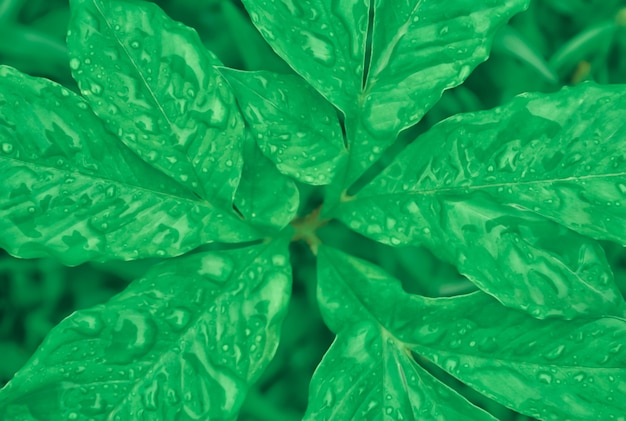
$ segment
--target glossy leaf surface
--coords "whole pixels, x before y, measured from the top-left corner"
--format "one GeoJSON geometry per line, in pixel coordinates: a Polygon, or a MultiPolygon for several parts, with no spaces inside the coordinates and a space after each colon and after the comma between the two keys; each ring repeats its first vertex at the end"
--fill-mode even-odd
{"type": "Polygon", "coordinates": [[[365,322],[341,331],[314,374],[310,389],[310,398],[305,420],[378,420],[385,419],[422,420],[446,419],[496,420],[491,415],[474,406],[457,393],[443,384],[417,364],[403,346],[384,331],[383,327],[365,322]]]}
{"type": "Polygon", "coordinates": [[[427,300],[419,326],[407,329],[406,341],[414,340],[413,350],[432,361],[451,374],[482,393],[521,413],[541,419],[555,420],[568,419],[618,419],[626,413],[626,405],[622,397],[626,388],[625,357],[626,319],[610,317],[568,321],[552,320],[536,320],[520,312],[503,307],[493,299],[480,292],[463,297],[437,300],[427,300]]]}
{"type": "Polygon", "coordinates": [[[234,419],[250,384],[255,381],[274,355],[291,288],[291,275],[285,240],[235,250],[199,253],[157,265],[142,279],[131,284],[126,290],[103,305],[74,313],[55,328],[29,362],[0,393],[0,418],[45,421],[63,419],[92,419],[96,420],[137,419],[163,420],[234,419]]]}
{"type": "Polygon", "coordinates": [[[136,157],[131,151],[107,132],[82,99],[65,88],[44,79],[30,78],[8,67],[1,67],[0,72],[0,171],[4,186],[0,190],[0,246],[14,255],[25,258],[53,255],[65,263],[75,265],[89,260],[120,259],[134,259],[153,256],[176,256],[202,244],[214,241],[235,242],[255,239],[257,234],[244,224],[233,211],[220,209],[198,198],[136,157]]]}
{"type": "Polygon", "coordinates": [[[388,335],[405,350],[411,350],[431,360],[454,376],[486,395],[519,412],[542,419],[618,419],[626,410],[623,400],[618,397],[626,388],[626,378],[623,367],[625,352],[623,344],[626,333],[626,320],[616,317],[582,318],[571,321],[555,320],[538,320],[520,311],[504,307],[491,297],[481,292],[459,297],[431,299],[405,293],[399,281],[372,264],[328,248],[320,248],[320,260],[318,270],[318,295],[324,319],[335,332],[343,326],[357,326],[364,321],[381,326],[388,335]]]}
{"type": "Polygon", "coordinates": [[[230,89],[213,65],[218,65],[207,52],[195,31],[170,19],[161,9],[149,2],[130,0],[73,0],[68,40],[73,75],[94,110],[123,141],[142,158],[207,200],[231,204],[239,179],[242,165],[241,146],[243,139],[243,122],[230,89]]]}
{"type": "Polygon", "coordinates": [[[340,124],[335,109],[302,79],[292,75],[281,75],[269,72],[245,72],[221,68],[222,73],[226,76],[234,91],[248,125],[264,155],[274,162],[279,171],[307,184],[321,185],[330,183],[340,162],[346,153],[340,124]]]}
{"type": "Polygon", "coordinates": [[[246,140],[244,148],[244,165],[241,180],[236,193],[235,204],[239,212],[241,212],[247,221],[262,228],[282,229],[295,218],[299,205],[299,191],[294,181],[277,170],[273,162],[264,156],[253,138],[249,136],[246,140]]]}
{"type": "Polygon", "coordinates": [[[489,46],[496,28],[526,7],[529,0],[484,0],[478,1],[458,0],[448,1],[443,8],[439,2],[430,0],[383,0],[367,1],[313,0],[305,1],[243,0],[244,4],[257,28],[276,52],[326,98],[344,112],[348,125],[348,141],[351,147],[351,171],[347,174],[345,184],[354,181],[395,139],[399,131],[418,122],[440,97],[444,90],[462,83],[474,67],[487,58],[489,46]],[[367,27],[370,13],[373,17],[371,27],[367,27]],[[371,35],[371,47],[367,42],[368,31],[371,35]]]}
{"type": "Polygon", "coordinates": [[[389,167],[354,197],[339,206],[338,216],[350,227],[378,241],[393,245],[424,244],[457,266],[477,284],[506,304],[530,311],[536,316],[590,314],[611,314],[623,303],[611,279],[610,270],[598,245],[571,231],[587,236],[626,243],[624,196],[621,186],[626,186],[626,163],[622,153],[626,132],[621,116],[626,108],[626,98],[622,88],[585,85],[549,95],[522,95],[506,106],[487,111],[456,116],[437,125],[404,150],[389,167]]]}

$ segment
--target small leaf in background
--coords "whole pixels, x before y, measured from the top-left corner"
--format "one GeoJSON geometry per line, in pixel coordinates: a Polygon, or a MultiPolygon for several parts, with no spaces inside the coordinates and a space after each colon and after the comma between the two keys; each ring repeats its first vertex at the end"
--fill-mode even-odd
{"type": "MultiPolygon", "coordinates": [[[[626,319],[615,317],[581,318],[570,321],[558,320],[538,320],[520,311],[503,306],[491,297],[481,292],[458,297],[433,299],[405,293],[399,281],[372,264],[326,247],[320,247],[318,269],[318,296],[324,320],[341,337],[350,328],[360,332],[361,339],[349,339],[357,349],[373,349],[364,342],[368,332],[364,325],[378,325],[388,344],[394,344],[406,355],[410,350],[430,360],[449,373],[485,395],[518,412],[541,419],[618,419],[626,410],[626,402],[619,396],[626,388],[626,377],[623,366],[626,350],[623,346],[626,335],[626,319]]],[[[327,365],[336,364],[341,357],[350,355],[351,349],[333,359],[324,360],[327,365]]],[[[350,365],[357,363],[359,358],[351,357],[350,365]]],[[[365,362],[370,356],[361,356],[365,362]]]]}
{"type": "Polygon", "coordinates": [[[345,113],[350,154],[350,170],[342,175],[341,186],[346,188],[368,168],[396,138],[400,131],[418,122],[441,96],[442,92],[463,82],[475,67],[487,58],[491,40],[497,28],[528,5],[528,0],[469,1],[463,0],[448,1],[443,8],[439,2],[407,0],[386,0],[343,2],[320,0],[309,2],[263,2],[243,0],[253,22],[274,50],[327,99],[345,113]],[[370,28],[368,22],[370,13],[374,17],[370,28]],[[367,33],[371,33],[371,46],[367,40],[367,33]]]}
{"type": "Polygon", "coordinates": [[[414,361],[410,353],[381,327],[368,322],[364,322],[342,330],[318,367],[311,381],[309,404],[304,420],[322,420],[394,419],[407,420],[464,419],[480,421],[496,421],[494,417],[473,405],[460,395],[436,379],[414,361]]]}
{"type": "Polygon", "coordinates": [[[24,258],[31,258],[52,255],[67,264],[74,265],[90,260],[133,259],[155,256],[176,256],[205,243],[213,241],[235,242],[253,240],[258,235],[243,223],[232,210],[218,208],[194,196],[170,179],[145,163],[105,130],[85,101],[67,89],[47,80],[28,77],[8,67],[1,67],[0,75],[0,171],[3,181],[0,197],[2,204],[0,211],[0,245],[12,254],[24,258]]]}
{"type": "Polygon", "coordinates": [[[146,161],[209,201],[231,204],[239,180],[242,164],[243,121],[227,83],[213,66],[217,64],[207,52],[195,31],[171,19],[153,3],[128,0],[73,0],[68,40],[73,75],[95,112],[120,139],[146,161]]]}
{"type": "Polygon", "coordinates": [[[244,145],[244,165],[241,179],[235,196],[235,205],[247,221],[262,228],[281,229],[288,225],[296,216],[299,205],[299,192],[294,180],[280,173],[272,162],[264,156],[252,136],[249,134],[244,145]]]}
{"type": "Polygon", "coordinates": [[[199,253],[156,265],[143,279],[134,282],[123,292],[102,305],[75,313],[55,327],[31,360],[0,393],[0,418],[5,419],[25,419],[42,421],[64,419],[234,419],[249,387],[260,375],[275,353],[282,321],[285,315],[291,288],[291,273],[286,240],[272,242],[235,250],[199,253]]]}
{"type": "Polygon", "coordinates": [[[269,72],[246,72],[220,68],[232,86],[247,123],[264,155],[274,162],[279,171],[304,183],[316,185],[328,184],[332,179],[345,153],[344,143],[340,124],[335,109],[331,106],[301,78],[291,75],[281,75],[269,72]]]}
{"type": "Polygon", "coordinates": [[[390,166],[352,198],[339,206],[337,214],[349,227],[373,239],[396,246],[404,244],[424,244],[440,256],[454,263],[478,285],[507,305],[530,311],[537,317],[560,315],[570,318],[580,314],[621,314],[623,301],[613,282],[609,267],[599,246],[575,233],[626,244],[625,213],[622,206],[626,182],[622,145],[626,140],[622,115],[626,106],[621,88],[585,85],[548,95],[527,94],[519,96],[507,106],[488,111],[458,115],[435,126],[400,153],[390,166]]]}

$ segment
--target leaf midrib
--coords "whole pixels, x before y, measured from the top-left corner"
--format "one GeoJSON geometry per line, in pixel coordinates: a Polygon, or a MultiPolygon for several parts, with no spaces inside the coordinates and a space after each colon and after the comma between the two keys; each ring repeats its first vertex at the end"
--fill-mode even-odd
{"type": "MultiPolygon", "coordinates": [[[[156,107],[170,128],[171,132],[178,138],[180,138],[179,131],[169,118],[157,97],[156,94],[149,84],[140,68],[135,61],[124,44],[121,41],[117,34],[113,29],[107,17],[103,12],[98,4],[98,0],[92,0],[93,5],[101,16],[107,27],[117,43],[121,47],[132,66],[141,79],[143,84],[149,93],[156,107]]],[[[196,166],[192,162],[190,158],[187,154],[180,154],[186,161],[193,170],[195,176],[198,181],[202,180],[200,179],[196,166]]],[[[206,194],[203,183],[198,183],[198,187],[202,193],[202,197],[205,198],[206,194]]]]}
{"type": "MultiPolygon", "coordinates": [[[[44,168],[48,170],[68,175],[79,175],[82,177],[97,180],[105,181],[132,189],[144,191],[157,196],[164,196],[175,200],[179,200],[199,205],[203,205],[217,209],[219,208],[206,200],[195,200],[191,198],[176,195],[169,193],[148,188],[147,187],[118,180],[112,178],[90,174],[86,174],[76,170],[65,171],[53,166],[33,162],[5,156],[0,156],[0,160],[19,162],[21,164],[25,164],[29,167],[44,168]]],[[[220,210],[225,211],[224,209],[220,208],[220,210]]]]}
{"type": "MultiPolygon", "coordinates": [[[[396,192],[378,193],[365,196],[356,195],[351,199],[345,202],[350,202],[367,199],[391,196],[408,196],[431,195],[460,192],[464,194],[469,191],[502,187],[508,187],[529,186],[563,182],[591,180],[604,178],[621,177],[626,176],[626,171],[622,172],[603,174],[593,174],[582,176],[573,176],[567,177],[527,181],[509,182],[476,185],[460,186],[423,190],[411,190],[396,192]]],[[[367,192],[367,186],[363,191],[367,192]]]]}

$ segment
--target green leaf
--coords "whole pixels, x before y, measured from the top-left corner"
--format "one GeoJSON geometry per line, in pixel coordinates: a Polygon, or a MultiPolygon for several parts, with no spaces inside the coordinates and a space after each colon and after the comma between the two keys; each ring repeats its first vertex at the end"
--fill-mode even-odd
{"type": "Polygon", "coordinates": [[[626,388],[626,374],[623,367],[626,350],[623,346],[626,335],[626,319],[614,317],[580,318],[572,321],[554,320],[538,320],[520,311],[504,307],[491,297],[481,292],[459,297],[431,299],[405,293],[399,281],[372,264],[331,249],[320,247],[318,269],[318,297],[324,318],[333,332],[365,322],[382,327],[382,331],[404,350],[410,350],[430,360],[471,387],[516,411],[541,419],[618,419],[626,410],[626,404],[620,396],[626,388]]]}
{"type": "Polygon", "coordinates": [[[413,341],[412,349],[480,392],[521,413],[540,419],[551,420],[618,419],[626,413],[626,401],[622,398],[626,387],[625,357],[626,319],[609,317],[569,321],[551,320],[536,320],[520,312],[506,308],[482,293],[475,293],[468,296],[435,300],[424,299],[424,305],[420,313],[422,317],[414,328],[407,327],[407,332],[414,329],[406,341],[413,341]]]}
{"type": "Polygon", "coordinates": [[[626,98],[623,87],[603,87],[585,85],[549,95],[522,95],[507,105],[493,110],[456,116],[435,126],[403,151],[389,167],[354,197],[338,207],[337,216],[353,229],[378,241],[393,245],[424,244],[443,258],[458,265],[460,271],[507,305],[527,310],[541,318],[552,315],[573,317],[577,314],[615,314],[624,304],[611,279],[610,271],[599,245],[574,233],[626,244],[625,218],[626,164],[622,154],[626,131],[621,117],[626,107],[626,98]]]}
{"type": "Polygon", "coordinates": [[[244,126],[233,96],[226,82],[213,65],[218,65],[207,52],[195,31],[172,20],[155,5],[149,2],[128,0],[73,0],[68,39],[71,72],[97,115],[107,122],[107,127],[143,159],[184,185],[204,199],[232,204],[242,167],[241,148],[244,126]]]}
{"type": "Polygon", "coordinates": [[[247,221],[262,228],[282,229],[290,223],[296,216],[299,205],[299,192],[294,180],[278,172],[274,164],[264,156],[252,136],[248,136],[244,145],[244,166],[241,180],[236,193],[235,204],[239,212],[241,212],[247,221]]]}
{"type": "Polygon", "coordinates": [[[258,235],[241,221],[231,209],[220,209],[205,201],[200,200],[185,189],[145,163],[107,132],[82,99],[68,90],[47,80],[28,77],[9,67],[0,67],[0,176],[4,182],[0,194],[0,246],[15,256],[30,258],[53,255],[67,264],[74,265],[90,260],[133,259],[154,256],[174,256],[211,241],[235,242],[254,240],[258,235]]]}
{"type": "Polygon", "coordinates": [[[51,421],[62,419],[126,420],[135,419],[166,420],[235,419],[249,386],[257,379],[274,355],[291,288],[291,270],[287,253],[287,241],[283,240],[236,250],[200,253],[158,264],[142,279],[131,284],[126,290],[103,305],[74,313],[55,327],[32,358],[0,393],[0,418],[51,421]]]}
{"type": "Polygon", "coordinates": [[[311,383],[309,403],[304,420],[338,420],[361,419],[374,420],[383,419],[422,420],[447,419],[496,420],[491,415],[474,406],[457,393],[440,382],[418,365],[404,348],[402,344],[398,342],[380,326],[365,322],[341,331],[316,370],[311,383]]]}
{"type": "Polygon", "coordinates": [[[220,69],[232,86],[247,123],[263,153],[276,164],[279,171],[304,183],[316,185],[328,184],[332,179],[339,164],[346,153],[340,124],[335,109],[299,77],[290,75],[281,75],[265,71],[253,72],[245,72],[224,68],[220,69]]]}
{"type": "Polygon", "coordinates": [[[529,0],[485,0],[477,1],[459,0],[447,1],[444,8],[437,2],[417,0],[367,0],[347,1],[317,0],[295,2],[243,0],[252,21],[276,52],[325,97],[346,115],[348,141],[351,148],[351,170],[345,174],[344,187],[356,179],[393,142],[400,131],[418,122],[440,97],[444,90],[462,83],[474,67],[487,58],[489,45],[497,27],[528,6],[529,0]],[[368,28],[370,12],[374,18],[368,28]],[[371,45],[367,40],[367,33],[371,34],[371,45]]]}

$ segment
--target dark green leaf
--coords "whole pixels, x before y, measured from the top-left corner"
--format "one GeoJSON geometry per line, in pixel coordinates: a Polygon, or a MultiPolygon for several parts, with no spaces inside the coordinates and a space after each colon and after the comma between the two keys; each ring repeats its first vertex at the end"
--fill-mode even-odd
{"type": "Polygon", "coordinates": [[[626,139],[626,130],[621,116],[626,108],[626,96],[622,87],[603,87],[586,85],[550,95],[522,95],[506,106],[489,111],[456,116],[437,125],[404,150],[387,169],[354,197],[340,205],[337,215],[352,228],[376,240],[393,245],[424,244],[444,258],[458,265],[459,270],[507,305],[531,311],[536,317],[614,314],[622,309],[623,301],[611,279],[610,271],[599,245],[571,231],[594,238],[611,240],[626,244],[626,162],[622,152],[626,139]]]}
{"type": "Polygon", "coordinates": [[[219,209],[208,202],[200,200],[178,184],[147,165],[105,130],[84,101],[68,90],[47,80],[30,78],[8,67],[1,67],[0,74],[0,172],[4,184],[0,192],[0,246],[14,255],[25,258],[53,255],[67,264],[75,265],[87,260],[132,259],[153,256],[174,256],[211,241],[234,242],[252,240],[257,235],[230,210],[219,209]]]}
{"type": "Polygon", "coordinates": [[[328,184],[332,179],[339,164],[346,153],[339,121],[335,109],[299,77],[290,75],[281,75],[269,72],[245,72],[221,68],[222,73],[226,76],[232,86],[245,118],[259,146],[265,155],[275,163],[279,171],[302,182],[315,185],[328,184]]]}
{"type": "Polygon", "coordinates": [[[195,31],[172,20],[151,2],[128,0],[73,0],[68,39],[72,72],[82,91],[95,111],[122,140],[143,159],[195,192],[204,199],[232,203],[242,167],[241,148],[244,126],[233,96],[226,82],[213,66],[217,64],[207,52],[195,31]]]}
{"type": "Polygon", "coordinates": [[[56,421],[60,419],[127,420],[137,419],[162,420],[235,419],[250,384],[257,379],[274,355],[291,288],[291,270],[287,253],[287,241],[280,241],[229,251],[201,253],[158,264],[142,279],[131,284],[129,288],[103,305],[74,313],[55,328],[29,362],[0,393],[0,418],[4,420],[56,421]]]}

